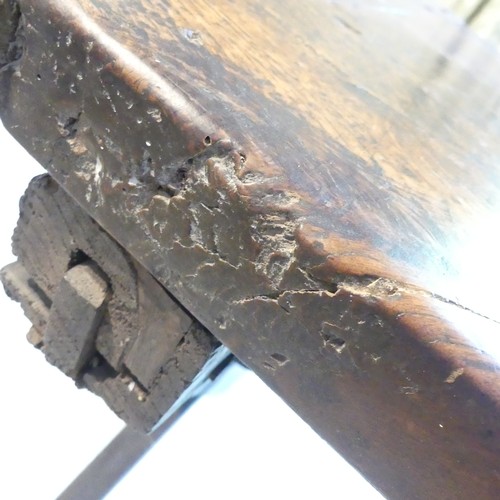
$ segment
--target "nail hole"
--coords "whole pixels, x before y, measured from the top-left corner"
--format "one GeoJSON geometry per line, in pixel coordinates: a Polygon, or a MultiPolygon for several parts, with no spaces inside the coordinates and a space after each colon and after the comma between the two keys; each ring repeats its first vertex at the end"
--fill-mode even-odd
{"type": "Polygon", "coordinates": [[[325,322],[324,322],[321,329],[320,333],[323,340],[323,347],[330,347],[334,349],[339,353],[343,351],[346,346],[346,341],[342,338],[337,336],[337,333],[340,329],[335,325],[325,322]]]}
{"type": "Polygon", "coordinates": [[[281,366],[285,365],[289,360],[285,355],[278,353],[274,353],[272,354],[271,355],[272,360],[273,359],[281,366]]]}
{"type": "Polygon", "coordinates": [[[344,349],[346,345],[346,344],[345,340],[340,338],[332,337],[333,338],[329,338],[326,342],[326,344],[331,346],[332,347],[339,353],[341,353],[344,349]]]}

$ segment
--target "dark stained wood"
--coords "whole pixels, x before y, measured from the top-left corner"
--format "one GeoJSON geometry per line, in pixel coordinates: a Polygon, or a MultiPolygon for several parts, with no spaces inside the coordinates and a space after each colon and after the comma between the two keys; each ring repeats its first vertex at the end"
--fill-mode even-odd
{"type": "Polygon", "coordinates": [[[228,355],[217,340],[177,303],[151,275],[92,220],[47,174],[33,179],[20,204],[20,217],[13,239],[13,249],[19,260],[0,271],[0,277],[8,294],[21,303],[26,315],[33,324],[27,339],[44,352],[46,359],[76,381],[77,385],[87,388],[99,395],[127,423],[143,432],[151,431],[181,396],[186,397],[188,389],[203,368],[207,369],[199,382],[212,372],[215,364],[228,355]]]}
{"type": "Polygon", "coordinates": [[[76,378],[87,365],[94,355],[97,330],[102,321],[110,286],[96,267],[86,262],[73,267],[67,271],[54,293],[51,303],[49,319],[43,334],[43,340],[44,352],[47,360],[53,364],[70,377],[76,378]]]}
{"type": "Polygon", "coordinates": [[[1,88],[2,118],[11,131],[73,197],[208,328],[259,375],[387,496],[397,498],[496,498],[500,487],[500,318],[498,298],[500,240],[497,236],[500,177],[498,130],[500,58],[494,47],[476,37],[453,15],[422,1],[329,2],[325,0],[248,2],[229,1],[22,0],[24,56],[5,70],[1,88]]]}
{"type": "Polygon", "coordinates": [[[16,39],[16,29],[18,25],[20,13],[18,3],[12,0],[0,0],[0,19],[2,19],[0,26],[0,64],[3,68],[18,57],[16,39]]]}

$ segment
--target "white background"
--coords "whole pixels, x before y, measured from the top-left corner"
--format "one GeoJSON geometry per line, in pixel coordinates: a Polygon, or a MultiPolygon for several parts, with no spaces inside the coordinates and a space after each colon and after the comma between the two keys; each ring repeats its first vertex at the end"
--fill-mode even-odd
{"type": "MultiPolygon", "coordinates": [[[[270,499],[382,499],[379,494],[301,420],[251,372],[234,364],[175,425],[108,497],[112,499],[270,499]]],[[[0,499],[54,499],[123,427],[123,423],[96,397],[86,391],[77,389],[71,380],[47,363],[42,354],[26,342],[25,335],[30,326],[19,306],[0,293],[1,330],[0,365],[1,396],[0,417],[0,499]]],[[[14,260],[10,252],[10,238],[18,216],[18,201],[31,178],[44,171],[8,135],[0,124],[0,158],[3,176],[0,185],[1,216],[0,221],[0,267],[14,260]]]]}

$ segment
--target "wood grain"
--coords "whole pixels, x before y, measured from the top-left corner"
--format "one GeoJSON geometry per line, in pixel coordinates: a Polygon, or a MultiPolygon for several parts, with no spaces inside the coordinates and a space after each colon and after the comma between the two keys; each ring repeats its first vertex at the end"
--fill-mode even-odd
{"type": "Polygon", "coordinates": [[[27,338],[38,348],[42,350],[47,360],[73,379],[79,387],[84,387],[102,397],[111,409],[130,426],[143,432],[150,432],[180,398],[189,399],[193,393],[185,393],[204,380],[227,355],[220,347],[220,343],[177,303],[151,275],[92,220],[47,174],[32,181],[20,203],[20,217],[13,239],[13,250],[19,261],[0,270],[0,277],[9,296],[19,302],[33,325],[27,338]],[[197,377],[205,369],[206,373],[197,377]]]}
{"type": "Polygon", "coordinates": [[[20,2],[25,22],[25,53],[2,85],[2,118],[11,131],[91,215],[160,280],[203,324],[238,355],[387,496],[397,498],[495,498],[500,487],[500,418],[498,281],[500,175],[498,133],[500,59],[496,50],[466,29],[461,19],[423,1],[328,2],[323,0],[247,2],[85,0],[60,2],[24,0],[20,2]]]}

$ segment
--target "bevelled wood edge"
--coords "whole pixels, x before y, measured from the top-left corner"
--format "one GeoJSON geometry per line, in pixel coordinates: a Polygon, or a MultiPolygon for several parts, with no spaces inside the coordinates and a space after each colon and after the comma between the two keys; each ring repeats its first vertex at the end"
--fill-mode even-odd
{"type": "Polygon", "coordinates": [[[365,270],[361,276],[348,275],[325,258],[318,240],[307,236],[300,217],[307,206],[296,192],[288,190],[283,172],[260,156],[257,148],[244,150],[231,141],[229,132],[216,132],[204,114],[149,71],[141,72],[144,65],[91,22],[73,2],[24,2],[20,5],[33,28],[26,31],[28,54],[21,62],[22,80],[14,74],[7,84],[9,99],[2,111],[5,122],[15,136],[89,213],[162,282],[200,321],[283,397],[294,409],[388,496],[411,498],[455,498],[458,490],[463,497],[494,498],[500,479],[498,461],[500,429],[498,415],[498,373],[495,361],[488,359],[461,333],[465,318],[469,328],[484,328],[484,321],[498,335],[498,325],[428,294],[390,282],[390,268],[385,276],[365,270]],[[39,84],[51,75],[54,59],[66,67],[67,87],[39,84]],[[53,47],[54,29],[63,37],[71,32],[71,43],[53,47]],[[154,170],[156,155],[162,154],[168,170],[154,170]],[[78,84],[71,63],[87,71],[78,84]],[[105,130],[111,113],[116,129],[105,130]],[[143,147],[146,141],[159,145],[156,150],[143,147]],[[78,86],[74,95],[69,91],[73,78],[78,86]],[[132,111],[126,107],[127,99],[135,104],[132,111]],[[90,95],[101,103],[91,105],[90,95]]]}

